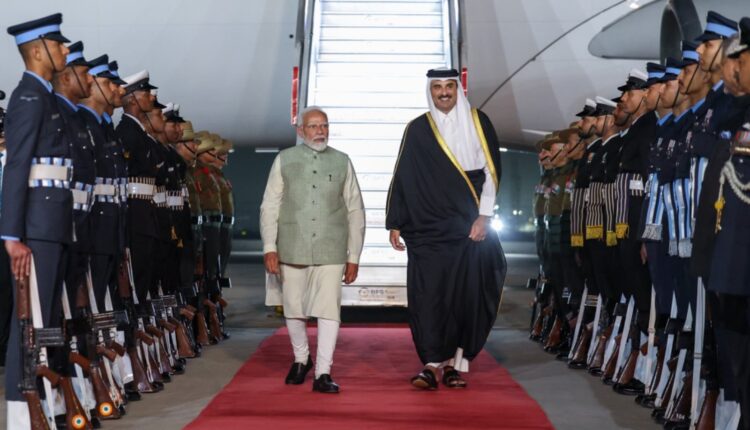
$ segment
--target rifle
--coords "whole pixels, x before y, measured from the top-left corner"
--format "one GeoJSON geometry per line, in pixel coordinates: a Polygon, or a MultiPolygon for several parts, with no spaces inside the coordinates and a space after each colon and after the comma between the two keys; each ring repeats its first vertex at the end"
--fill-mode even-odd
{"type": "MultiPolygon", "coordinates": [[[[41,310],[32,313],[30,284],[28,276],[16,281],[16,310],[19,321],[22,340],[22,365],[23,373],[19,389],[26,400],[29,410],[31,430],[43,430],[56,429],[54,417],[47,417],[42,408],[40,395],[37,390],[37,376],[45,377],[46,398],[50,412],[52,409],[52,402],[51,385],[58,385],[60,376],[47,367],[46,358],[46,347],[62,347],[66,341],[60,328],[41,328],[41,310]]],[[[32,262],[32,274],[34,269],[32,262]]]]}
{"type": "MultiPolygon", "coordinates": [[[[130,325],[126,333],[127,353],[132,364],[133,372],[132,391],[144,393],[153,393],[161,390],[156,386],[152,385],[153,379],[150,378],[151,363],[146,356],[140,357],[144,352],[142,342],[143,339],[153,342],[149,336],[145,334],[141,328],[135,306],[137,298],[135,298],[133,283],[132,269],[129,249],[126,248],[118,273],[118,293],[125,304],[129,318],[130,325]]],[[[149,351],[145,349],[147,356],[149,351]]]]}
{"type": "Polygon", "coordinates": [[[177,298],[183,296],[179,292],[178,295],[166,295],[162,297],[162,301],[167,317],[167,321],[175,327],[175,331],[173,333],[176,349],[178,359],[193,358],[196,356],[194,343],[188,335],[188,330],[182,319],[175,317],[174,309],[178,309],[179,314],[190,323],[193,319],[195,314],[184,304],[184,299],[181,300],[183,304],[178,303],[177,298]]]}

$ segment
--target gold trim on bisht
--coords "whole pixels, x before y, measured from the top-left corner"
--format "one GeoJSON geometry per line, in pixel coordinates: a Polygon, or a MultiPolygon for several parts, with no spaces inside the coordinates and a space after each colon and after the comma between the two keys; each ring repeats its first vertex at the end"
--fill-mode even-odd
{"type": "Polygon", "coordinates": [[[463,169],[460,165],[441,135],[430,113],[426,112],[427,118],[438,143],[443,151],[464,179],[468,186],[478,207],[479,204],[479,198],[470,180],[463,169]]]}

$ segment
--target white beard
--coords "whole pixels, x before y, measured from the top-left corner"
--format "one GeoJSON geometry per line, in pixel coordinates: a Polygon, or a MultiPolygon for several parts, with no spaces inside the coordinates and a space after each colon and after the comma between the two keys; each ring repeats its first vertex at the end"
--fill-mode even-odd
{"type": "Polygon", "coordinates": [[[325,150],[327,147],[327,140],[323,142],[319,142],[309,141],[305,138],[304,143],[305,145],[317,152],[321,152],[325,150]]]}

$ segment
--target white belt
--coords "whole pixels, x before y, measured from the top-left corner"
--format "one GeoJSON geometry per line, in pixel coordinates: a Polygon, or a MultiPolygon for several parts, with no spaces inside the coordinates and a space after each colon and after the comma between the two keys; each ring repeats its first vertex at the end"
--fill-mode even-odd
{"type": "Polygon", "coordinates": [[[150,184],[136,183],[128,183],[127,188],[128,195],[149,195],[154,196],[155,186],[150,184]]]}
{"type": "Polygon", "coordinates": [[[166,199],[167,205],[171,207],[182,207],[184,203],[183,197],[179,196],[168,196],[166,199]]]}
{"type": "Polygon", "coordinates": [[[70,167],[66,166],[49,165],[41,164],[33,164],[30,169],[29,180],[51,180],[66,181],[70,180],[70,167]]]}
{"type": "Polygon", "coordinates": [[[114,185],[110,184],[96,184],[94,187],[94,195],[98,195],[113,196],[116,194],[116,188],[114,185]]]}
{"type": "Polygon", "coordinates": [[[89,204],[89,194],[86,190],[71,189],[73,199],[74,204],[87,205],[89,204]]]}
{"type": "Polygon", "coordinates": [[[160,193],[155,193],[153,196],[153,202],[157,204],[163,204],[167,201],[166,198],[166,193],[164,192],[158,192],[160,193]]]}
{"type": "Polygon", "coordinates": [[[629,181],[629,189],[635,191],[644,191],[644,185],[641,179],[634,179],[629,181]]]}

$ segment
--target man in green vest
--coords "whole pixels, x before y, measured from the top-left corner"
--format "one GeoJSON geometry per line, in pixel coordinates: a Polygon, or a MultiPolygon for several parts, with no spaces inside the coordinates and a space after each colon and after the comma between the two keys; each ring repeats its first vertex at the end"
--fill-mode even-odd
{"type": "MultiPolygon", "coordinates": [[[[297,131],[304,143],[281,151],[272,165],[261,208],[260,225],[264,251],[264,262],[267,272],[281,277],[283,308],[295,358],[285,382],[289,384],[302,384],[306,374],[312,367],[306,331],[306,319],[316,317],[318,321],[318,346],[313,391],[325,393],[338,393],[339,387],[331,378],[330,373],[340,322],[341,280],[350,285],[357,277],[359,259],[364,241],[365,221],[363,203],[358,183],[348,155],[327,146],[329,127],[327,114],[318,107],[309,107],[300,114],[297,131]]],[[[273,306],[281,303],[266,303],[273,306]]]]}

